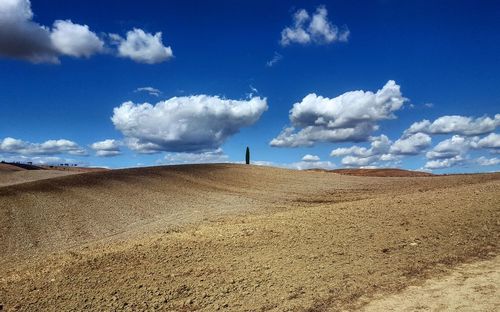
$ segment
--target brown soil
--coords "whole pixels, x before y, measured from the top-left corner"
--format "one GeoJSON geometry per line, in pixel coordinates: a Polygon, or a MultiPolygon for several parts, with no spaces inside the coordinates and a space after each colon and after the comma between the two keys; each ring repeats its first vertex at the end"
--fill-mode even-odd
{"type": "Polygon", "coordinates": [[[73,174],[80,173],[78,172],[63,171],[53,170],[28,170],[13,166],[12,167],[16,169],[11,170],[0,168],[0,187],[5,186],[19,184],[34,181],[47,179],[73,174]]]}
{"type": "Polygon", "coordinates": [[[61,166],[60,166],[59,166],[40,165],[39,167],[43,169],[50,170],[66,171],[82,173],[87,172],[93,172],[106,171],[110,169],[95,167],[97,168],[83,167],[61,166]]]}
{"type": "Polygon", "coordinates": [[[0,163],[0,187],[5,186],[18,184],[57,177],[80,173],[105,171],[109,169],[102,168],[71,167],[57,166],[49,166],[41,165],[39,166],[23,164],[19,165],[12,163],[0,163]]]}
{"type": "Polygon", "coordinates": [[[10,164],[4,163],[0,163],[0,174],[3,173],[7,172],[20,171],[27,170],[10,164]]]}
{"type": "Polygon", "coordinates": [[[444,267],[497,254],[500,228],[500,174],[398,178],[359,177],[239,165],[198,165],[118,170],[69,176],[0,188],[0,251],[0,303],[6,309],[33,310],[204,310],[253,311],[260,310],[293,311],[334,310],[359,307],[359,298],[395,292],[431,276],[444,273],[444,267]]]}
{"type": "Polygon", "coordinates": [[[362,311],[368,312],[405,311],[458,311],[469,312],[500,311],[500,255],[493,259],[465,264],[451,270],[449,274],[443,277],[433,278],[426,281],[423,285],[411,286],[400,293],[390,296],[373,300],[363,307],[362,311]]]}

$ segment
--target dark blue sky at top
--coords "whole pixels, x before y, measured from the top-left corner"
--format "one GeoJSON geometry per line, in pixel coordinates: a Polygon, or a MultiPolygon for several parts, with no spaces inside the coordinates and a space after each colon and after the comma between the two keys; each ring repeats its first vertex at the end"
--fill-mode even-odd
{"type": "MultiPolygon", "coordinates": [[[[86,24],[95,32],[124,34],[135,26],[151,33],[163,31],[163,43],[172,47],[174,58],[166,62],[152,65],[138,63],[104,54],[85,59],[62,57],[59,65],[39,64],[0,58],[0,138],[13,137],[32,142],[61,138],[72,140],[83,146],[109,138],[122,139],[110,120],[114,108],[128,100],[152,103],[175,96],[197,94],[220,95],[229,98],[245,98],[252,85],[258,90],[258,95],[267,97],[269,108],[257,123],[232,137],[221,147],[235,161],[242,159],[245,145],[250,145],[255,159],[284,163],[299,161],[304,154],[318,154],[322,160],[340,161],[327,156],[333,148],[352,145],[352,143],[321,143],[311,148],[278,148],[267,145],[289,122],[288,113],[294,103],[310,93],[331,97],[353,90],[378,90],[391,78],[401,86],[402,93],[415,107],[408,107],[396,112],[397,119],[380,122],[380,130],[374,134],[385,134],[394,141],[414,122],[424,119],[433,120],[443,115],[492,116],[500,111],[500,3],[496,1],[214,1],[84,1],[32,0],[34,20],[43,25],[51,25],[55,19],[71,19],[74,23],[86,24]],[[291,15],[301,7],[312,13],[318,5],[326,5],[330,21],[338,26],[347,25],[350,31],[349,41],[323,45],[293,45],[282,47],[279,43],[281,30],[292,23],[291,15]],[[152,86],[164,92],[159,99],[134,91],[137,87],[152,86]],[[284,58],[271,68],[265,65],[277,52],[284,58]],[[424,103],[434,103],[432,108],[425,107],[424,103]]],[[[128,149],[124,155],[113,158],[86,157],[84,161],[90,164],[116,167],[154,164],[163,155],[136,155],[128,149]]],[[[405,158],[403,167],[418,169],[426,162],[421,156],[405,158]]],[[[449,136],[433,136],[434,145],[449,136]]],[[[449,170],[454,171],[481,170],[472,167],[449,170]]]]}

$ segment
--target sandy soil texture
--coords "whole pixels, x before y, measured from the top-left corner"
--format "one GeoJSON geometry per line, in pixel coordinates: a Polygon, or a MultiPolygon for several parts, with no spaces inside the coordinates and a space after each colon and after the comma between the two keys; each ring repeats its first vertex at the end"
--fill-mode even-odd
{"type": "Polygon", "coordinates": [[[367,298],[391,294],[411,285],[419,285],[427,278],[445,273],[459,263],[492,257],[497,254],[500,235],[500,174],[391,178],[347,176],[320,172],[304,172],[272,168],[237,165],[198,165],[132,169],[74,175],[0,188],[0,226],[5,230],[0,233],[0,305],[9,310],[155,310],[188,311],[192,310],[265,311],[323,311],[361,308],[367,298]]]}
{"type": "Polygon", "coordinates": [[[428,280],[422,285],[409,287],[401,293],[372,301],[361,310],[366,312],[379,311],[475,311],[479,312],[492,311],[500,311],[500,257],[497,257],[491,260],[477,262],[469,264],[465,264],[451,270],[450,274],[444,277],[434,278],[428,280]]]}
{"type": "Polygon", "coordinates": [[[72,171],[46,170],[22,170],[24,169],[16,170],[2,170],[0,169],[0,187],[5,186],[18,184],[40,180],[69,175],[78,173],[80,172],[72,171]]]}

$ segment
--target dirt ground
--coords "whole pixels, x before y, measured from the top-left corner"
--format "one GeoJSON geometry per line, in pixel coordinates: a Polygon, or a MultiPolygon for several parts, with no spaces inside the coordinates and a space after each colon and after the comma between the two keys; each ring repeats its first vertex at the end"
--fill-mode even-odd
{"type": "Polygon", "coordinates": [[[500,311],[500,258],[498,256],[490,260],[480,261],[461,265],[451,270],[449,275],[443,277],[428,279],[423,285],[411,286],[400,293],[395,295],[377,299],[370,302],[361,309],[365,312],[386,311],[461,311],[465,312],[474,311],[480,312],[489,311],[500,311]]]}
{"type": "Polygon", "coordinates": [[[5,186],[18,184],[35,181],[46,179],[50,179],[56,177],[64,176],[79,173],[77,172],[66,171],[52,170],[23,170],[1,171],[0,169],[0,187],[5,186]]]}
{"type": "Polygon", "coordinates": [[[346,176],[320,172],[304,172],[272,168],[236,165],[202,165],[132,169],[75,175],[0,188],[0,251],[0,303],[6,310],[47,311],[107,310],[214,311],[329,311],[360,309],[368,302],[399,292],[411,285],[420,285],[428,278],[447,275],[457,264],[492,258],[497,255],[500,232],[500,174],[388,178],[346,176]]]}

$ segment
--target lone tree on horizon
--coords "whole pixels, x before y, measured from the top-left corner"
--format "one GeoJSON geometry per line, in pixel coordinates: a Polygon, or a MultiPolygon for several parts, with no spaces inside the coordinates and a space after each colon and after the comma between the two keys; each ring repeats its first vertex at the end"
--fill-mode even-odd
{"type": "Polygon", "coordinates": [[[247,145],[245,159],[247,165],[250,164],[250,151],[248,146],[247,145]]]}

